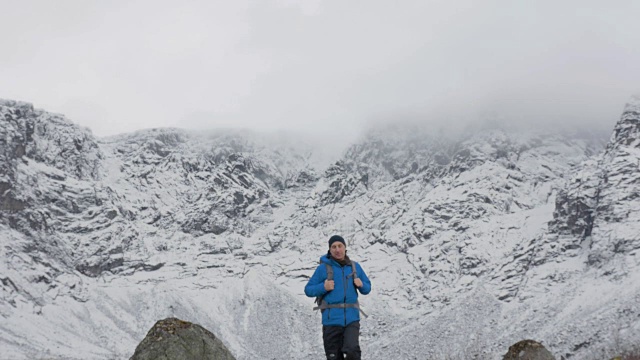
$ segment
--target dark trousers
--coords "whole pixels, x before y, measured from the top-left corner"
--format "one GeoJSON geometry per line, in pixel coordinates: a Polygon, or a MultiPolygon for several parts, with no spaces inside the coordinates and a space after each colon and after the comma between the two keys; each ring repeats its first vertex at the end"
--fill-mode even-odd
{"type": "Polygon", "coordinates": [[[360,325],[359,321],[351,323],[345,327],[339,326],[323,326],[323,337],[325,353],[328,360],[343,360],[345,354],[347,360],[361,360],[361,352],[359,344],[359,335],[360,325]]]}

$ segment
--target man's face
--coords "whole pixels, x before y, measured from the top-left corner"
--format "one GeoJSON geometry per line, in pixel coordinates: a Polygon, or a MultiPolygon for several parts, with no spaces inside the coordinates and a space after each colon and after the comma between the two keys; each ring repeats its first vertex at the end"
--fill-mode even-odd
{"type": "Polygon", "coordinates": [[[345,246],[342,242],[338,241],[336,241],[331,245],[330,250],[331,255],[334,259],[339,260],[343,260],[345,256],[346,250],[345,246]]]}

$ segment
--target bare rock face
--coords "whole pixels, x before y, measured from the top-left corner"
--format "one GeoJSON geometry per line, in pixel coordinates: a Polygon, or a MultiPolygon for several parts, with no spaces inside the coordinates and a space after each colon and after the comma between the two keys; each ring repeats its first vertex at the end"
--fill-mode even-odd
{"type": "Polygon", "coordinates": [[[235,360],[225,345],[210,332],[199,325],[173,318],[167,318],[156,323],[137,347],[135,353],[129,360],[235,360]]]}
{"type": "Polygon", "coordinates": [[[555,360],[555,358],[543,345],[536,341],[532,340],[523,340],[511,346],[510,346],[508,351],[503,358],[503,360],[555,360]]]}

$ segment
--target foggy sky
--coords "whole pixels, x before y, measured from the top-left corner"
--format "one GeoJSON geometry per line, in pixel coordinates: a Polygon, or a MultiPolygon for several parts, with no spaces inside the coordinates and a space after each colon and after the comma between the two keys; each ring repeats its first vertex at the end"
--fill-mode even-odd
{"type": "Polygon", "coordinates": [[[629,96],[640,91],[640,3],[636,1],[442,1],[320,0],[230,1],[2,1],[0,20],[0,98],[32,102],[37,108],[62,113],[101,136],[147,128],[171,126],[189,128],[243,127],[261,130],[301,130],[335,137],[353,133],[369,121],[388,120],[410,116],[428,121],[435,118],[474,118],[479,114],[493,114],[522,121],[560,121],[615,124],[629,96]]]}

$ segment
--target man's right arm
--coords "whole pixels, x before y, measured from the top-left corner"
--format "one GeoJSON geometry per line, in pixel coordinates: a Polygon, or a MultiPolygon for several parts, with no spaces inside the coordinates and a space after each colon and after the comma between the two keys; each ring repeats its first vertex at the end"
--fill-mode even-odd
{"type": "Polygon", "coordinates": [[[319,265],[316,269],[313,275],[309,280],[305,287],[305,294],[309,297],[317,297],[322,295],[328,292],[325,290],[324,281],[327,276],[325,268],[324,270],[324,265],[319,265]]]}

